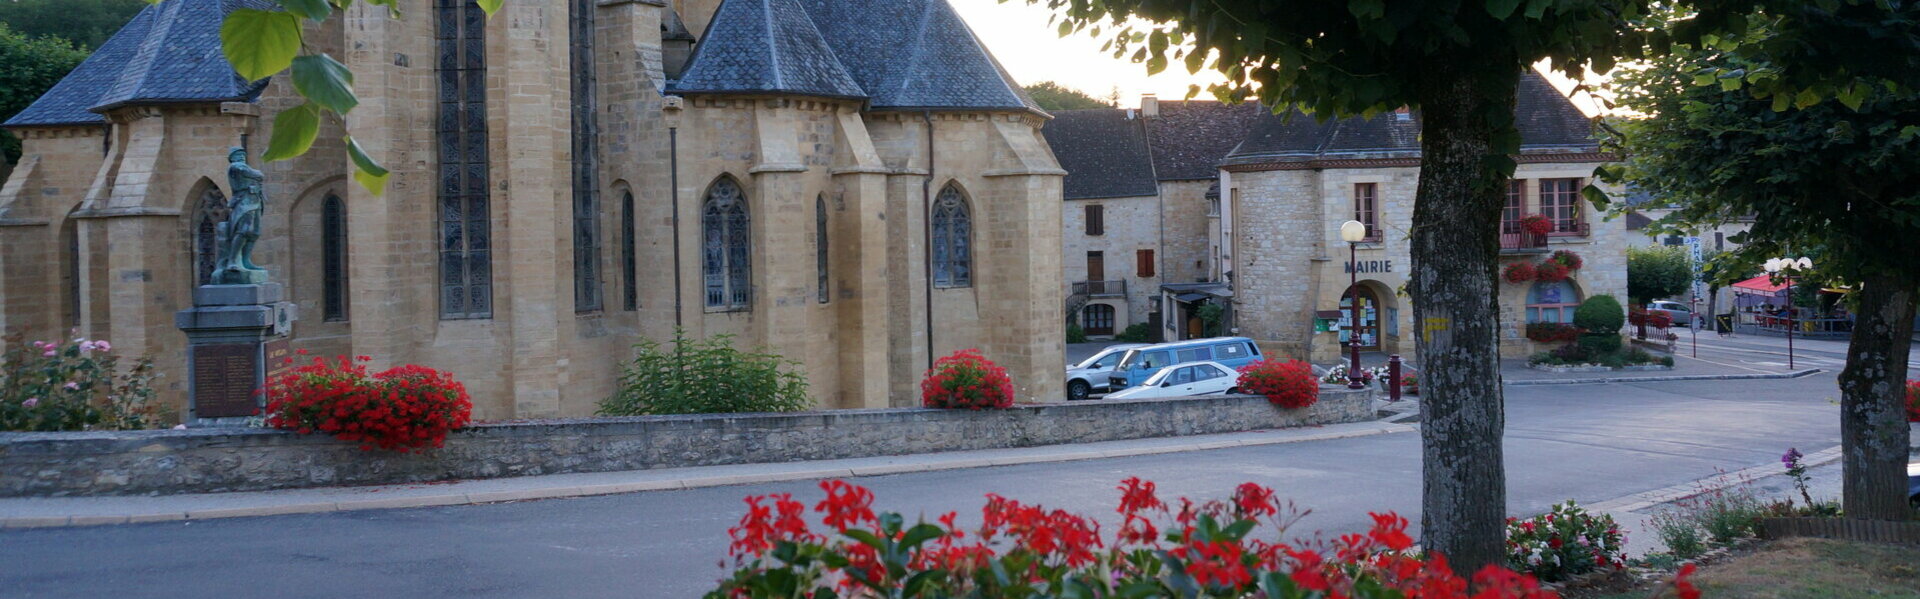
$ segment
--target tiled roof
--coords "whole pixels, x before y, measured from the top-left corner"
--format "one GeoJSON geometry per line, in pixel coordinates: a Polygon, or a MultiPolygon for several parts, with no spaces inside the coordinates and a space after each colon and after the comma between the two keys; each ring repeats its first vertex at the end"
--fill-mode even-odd
{"type": "Polygon", "coordinates": [[[1215,101],[1159,101],[1159,116],[1148,120],[1149,140],[1158,177],[1162,180],[1192,180],[1216,178],[1220,161],[1240,142],[1268,111],[1257,103],[1227,104],[1215,101]]]}
{"type": "Polygon", "coordinates": [[[171,0],[144,8],[131,22],[110,38],[83,63],[29,107],[4,123],[8,126],[95,124],[105,122],[99,113],[124,105],[241,100],[255,99],[266,83],[247,83],[237,75],[220,50],[219,29],[227,13],[240,8],[276,10],[278,5],[270,0],[171,0]]]}
{"type": "MultiPolygon", "coordinates": [[[[1287,115],[1267,116],[1255,125],[1251,134],[1223,160],[1224,165],[1283,161],[1300,161],[1337,158],[1415,157],[1419,155],[1421,118],[1417,112],[1385,114],[1370,119],[1350,118],[1320,122],[1296,111],[1287,115]]],[[[1529,70],[1521,79],[1516,100],[1515,117],[1522,137],[1522,153],[1573,152],[1596,152],[1599,148],[1593,134],[1592,123],[1585,115],[1538,73],[1529,70]]]]}
{"type": "Polygon", "coordinates": [[[997,109],[1024,110],[1044,114],[978,40],[946,0],[727,0],[718,11],[688,66],[687,75],[670,90],[677,93],[705,93],[790,91],[828,95],[800,90],[769,89],[768,81],[788,81],[787,88],[808,69],[831,71],[825,64],[837,63],[853,82],[843,85],[837,73],[824,73],[813,85],[842,92],[829,95],[844,96],[851,86],[875,109],[997,109]],[[823,43],[825,56],[819,55],[813,42],[800,35],[811,28],[823,43]],[[737,47],[755,41],[772,51],[744,51],[737,47]],[[726,51],[705,49],[710,45],[727,46],[726,51]],[[805,10],[791,11],[796,4],[805,10]]]}
{"type": "Polygon", "coordinates": [[[1068,172],[1063,183],[1063,198],[1068,200],[1148,196],[1156,195],[1159,189],[1154,176],[1154,164],[1148,150],[1141,119],[1130,118],[1130,111],[1114,109],[1057,111],[1041,131],[1062,167],[1068,172]]]}
{"type": "Polygon", "coordinates": [[[821,36],[808,14],[793,0],[725,0],[717,10],[680,79],[673,84],[675,94],[763,92],[839,98],[867,98],[865,94],[821,36]]]}

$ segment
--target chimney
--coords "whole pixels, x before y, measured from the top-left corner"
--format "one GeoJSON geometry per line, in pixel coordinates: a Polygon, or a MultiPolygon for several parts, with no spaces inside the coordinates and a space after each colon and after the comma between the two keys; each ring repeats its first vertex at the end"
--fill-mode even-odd
{"type": "Polygon", "coordinates": [[[1157,97],[1153,94],[1144,94],[1141,99],[1140,109],[1142,118],[1151,119],[1158,118],[1160,113],[1157,97]]]}

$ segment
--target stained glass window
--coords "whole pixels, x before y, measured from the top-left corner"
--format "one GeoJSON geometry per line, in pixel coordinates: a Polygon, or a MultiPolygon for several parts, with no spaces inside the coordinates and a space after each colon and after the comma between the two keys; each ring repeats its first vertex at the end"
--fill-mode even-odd
{"type": "Polygon", "coordinates": [[[595,75],[593,47],[595,0],[570,0],[570,59],[572,70],[571,85],[573,200],[574,216],[575,300],[577,313],[601,310],[603,303],[601,281],[599,211],[597,180],[597,121],[594,108],[595,75]]]}
{"type": "Polygon", "coordinates": [[[323,294],[323,321],[343,321],[348,319],[347,302],[347,243],[346,214],[343,201],[337,196],[329,195],[323,201],[321,222],[323,294]]]}
{"type": "Polygon", "coordinates": [[[471,0],[434,0],[436,38],[438,174],[441,310],[443,319],[487,318],[492,316],[491,246],[486,98],[485,13],[471,0]]]}
{"type": "Polygon", "coordinates": [[[704,276],[707,307],[740,310],[748,309],[750,297],[749,276],[750,271],[748,217],[746,202],[737,183],[730,178],[723,177],[714,183],[706,198],[702,214],[704,276]]]}
{"type": "Polygon", "coordinates": [[[936,198],[932,216],[932,258],[936,288],[970,287],[972,282],[971,263],[971,215],[967,201],[955,185],[949,184],[936,198]]]}
{"type": "Polygon", "coordinates": [[[193,257],[196,275],[196,285],[208,285],[212,283],[212,276],[218,256],[219,246],[218,230],[219,224],[225,222],[231,212],[224,194],[216,187],[210,186],[202,193],[194,222],[194,234],[193,257]]]}
{"type": "Polygon", "coordinates": [[[628,311],[637,310],[639,306],[637,276],[637,237],[635,229],[635,201],[631,191],[623,194],[620,226],[621,230],[621,243],[623,282],[623,308],[628,311]]]}
{"type": "Polygon", "coordinates": [[[816,252],[818,301],[824,304],[830,301],[828,217],[824,197],[816,197],[816,252]]]}

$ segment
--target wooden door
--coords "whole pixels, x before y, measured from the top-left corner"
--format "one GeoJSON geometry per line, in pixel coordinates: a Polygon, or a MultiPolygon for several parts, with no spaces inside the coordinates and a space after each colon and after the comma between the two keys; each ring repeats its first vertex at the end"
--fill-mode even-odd
{"type": "Polygon", "coordinates": [[[1087,255],[1087,280],[1090,294],[1106,294],[1104,279],[1104,256],[1102,251],[1089,251],[1087,255]]]}

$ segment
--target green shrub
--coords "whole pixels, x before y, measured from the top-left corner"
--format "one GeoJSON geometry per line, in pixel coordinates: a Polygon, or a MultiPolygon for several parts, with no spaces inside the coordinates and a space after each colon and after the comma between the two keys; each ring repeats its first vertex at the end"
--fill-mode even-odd
{"type": "Polygon", "coordinates": [[[1663,366],[1671,368],[1675,365],[1675,359],[1671,356],[1663,356],[1659,358],[1658,363],[1663,366]]]}
{"type": "Polygon", "coordinates": [[[119,358],[106,340],[75,339],[70,342],[34,341],[30,346],[16,335],[5,340],[13,349],[0,356],[0,431],[124,430],[150,428],[159,425],[158,409],[151,401],[154,394],[152,383],[157,376],[150,360],[138,360],[122,371],[119,358]]]}
{"type": "Polygon", "coordinates": [[[1765,515],[1765,507],[1750,489],[1743,487],[1737,487],[1730,489],[1715,489],[1679,503],[1682,507],[1690,513],[1695,524],[1706,533],[1715,543],[1725,545],[1745,536],[1757,533],[1761,518],[1765,515]]]}
{"type": "Polygon", "coordinates": [[[1065,335],[1067,343],[1084,343],[1088,341],[1087,335],[1085,333],[1083,328],[1076,323],[1069,322],[1066,327],[1065,335]]]}
{"type": "Polygon", "coordinates": [[[1578,343],[1585,353],[1597,357],[1620,353],[1622,346],[1622,340],[1620,336],[1616,334],[1581,334],[1578,343]]]}
{"type": "Polygon", "coordinates": [[[688,340],[682,331],[676,331],[670,347],[651,340],[635,345],[637,356],[624,370],[617,393],[600,404],[599,414],[610,416],[669,414],[764,412],[784,412],[804,410],[812,406],[805,377],[797,371],[800,363],[767,353],[744,352],[731,346],[731,335],[722,335],[703,340],[688,340]]]}
{"type": "Polygon", "coordinates": [[[1617,335],[1624,325],[1626,319],[1624,309],[1614,296],[1601,294],[1590,297],[1578,306],[1575,312],[1573,324],[1585,330],[1587,334],[1598,335],[1617,335]]]}
{"type": "Polygon", "coordinates": [[[1692,517],[1683,511],[1670,509],[1657,512],[1651,516],[1650,523],[1657,537],[1665,544],[1672,555],[1681,559],[1692,559],[1705,551],[1704,540],[1692,517]]]}
{"type": "Polygon", "coordinates": [[[1134,323],[1118,334],[1114,336],[1114,341],[1137,343],[1150,341],[1152,331],[1150,327],[1147,323],[1134,323]]]}

